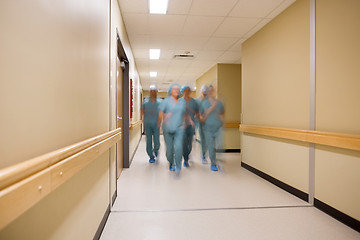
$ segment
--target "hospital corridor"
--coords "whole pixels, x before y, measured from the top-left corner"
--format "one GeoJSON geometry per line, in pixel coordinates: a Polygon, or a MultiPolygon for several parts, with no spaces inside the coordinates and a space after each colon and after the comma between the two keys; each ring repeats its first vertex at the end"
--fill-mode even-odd
{"type": "Polygon", "coordinates": [[[360,240],[360,0],[30,0],[0,0],[0,240],[360,240]]]}

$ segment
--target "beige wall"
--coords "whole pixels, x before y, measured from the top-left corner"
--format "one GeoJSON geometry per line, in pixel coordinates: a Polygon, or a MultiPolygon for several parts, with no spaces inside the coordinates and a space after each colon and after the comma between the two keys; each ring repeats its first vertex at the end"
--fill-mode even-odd
{"type": "MultiPolygon", "coordinates": [[[[302,129],[308,129],[309,121],[309,20],[309,0],[298,0],[285,11],[278,16],[262,29],[244,43],[242,49],[242,123],[246,124],[297,128],[302,129]]],[[[256,135],[242,134],[242,161],[304,192],[308,192],[308,149],[306,144],[297,144],[291,141],[283,141],[273,138],[264,138],[256,135]]]]}
{"type": "MultiPolygon", "coordinates": [[[[236,122],[240,123],[241,107],[241,64],[218,64],[218,75],[217,77],[218,87],[217,91],[219,99],[223,101],[225,109],[225,115],[224,122],[236,122]]],[[[240,149],[240,135],[238,127],[236,128],[225,128],[224,133],[224,149],[240,149]]]]}
{"type": "MultiPolygon", "coordinates": [[[[5,0],[0,2],[0,26],[4,32],[0,40],[0,107],[1,114],[0,123],[0,145],[1,155],[0,168],[17,163],[83,140],[115,128],[115,96],[116,46],[114,42],[115,30],[118,26],[121,39],[130,62],[130,78],[134,79],[136,92],[136,105],[139,104],[139,92],[141,88],[130,46],[116,0],[111,0],[112,10],[112,27],[109,27],[110,1],[79,0],[75,1],[61,1],[49,3],[37,0],[31,2],[23,0],[15,1],[5,0]]],[[[0,232],[0,239],[92,239],[109,204],[116,187],[114,148],[103,154],[66,183],[47,196],[0,232]]],[[[137,105],[134,117],[139,118],[139,109],[137,105]]]]}
{"type": "Polygon", "coordinates": [[[196,96],[200,96],[200,92],[201,86],[205,85],[209,85],[211,84],[215,86],[217,86],[217,65],[216,65],[209,69],[209,70],[196,80],[196,96]]]}
{"type": "MultiPolygon", "coordinates": [[[[284,127],[288,128],[309,129],[309,98],[310,94],[309,83],[309,51],[309,13],[310,5],[308,0],[299,0],[243,44],[243,94],[242,103],[243,123],[247,124],[284,127]]],[[[358,66],[360,51],[360,31],[357,24],[360,20],[360,2],[353,0],[316,0],[316,130],[355,134],[360,134],[360,109],[358,105],[360,98],[359,92],[360,86],[359,80],[360,72],[358,66]]],[[[360,152],[316,145],[315,156],[315,198],[360,221],[360,190],[358,186],[360,182],[360,152]]],[[[249,134],[242,134],[242,161],[294,187],[306,192],[308,188],[309,149],[308,144],[249,134]]]]}
{"type": "MultiPolygon", "coordinates": [[[[317,86],[316,93],[316,128],[321,131],[340,132],[354,134],[360,134],[360,93],[360,70],[359,66],[360,58],[360,30],[358,24],[360,20],[360,2],[356,0],[316,0],[316,82],[317,86]]],[[[315,197],[320,200],[353,217],[360,221],[360,190],[359,186],[360,180],[360,152],[349,151],[336,148],[317,146],[316,150],[315,197]]]]}

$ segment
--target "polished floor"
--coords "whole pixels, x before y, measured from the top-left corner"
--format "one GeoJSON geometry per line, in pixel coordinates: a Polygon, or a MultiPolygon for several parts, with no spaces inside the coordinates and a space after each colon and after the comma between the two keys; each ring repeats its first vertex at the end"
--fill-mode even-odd
{"type": "Polygon", "coordinates": [[[294,196],[280,189],[246,170],[241,167],[241,155],[237,153],[223,153],[217,155],[223,166],[223,170],[218,172],[211,172],[209,164],[205,165],[201,164],[199,149],[199,144],[194,142],[194,148],[191,156],[189,168],[182,168],[179,178],[168,170],[168,164],[165,155],[165,145],[161,136],[161,148],[158,162],[154,164],[149,164],[145,149],[145,136],[140,143],[130,168],[123,171],[118,181],[118,196],[100,239],[105,240],[125,239],[134,240],[160,240],[201,239],[211,240],[216,239],[270,239],[303,240],[360,239],[360,234],[294,196]]]}

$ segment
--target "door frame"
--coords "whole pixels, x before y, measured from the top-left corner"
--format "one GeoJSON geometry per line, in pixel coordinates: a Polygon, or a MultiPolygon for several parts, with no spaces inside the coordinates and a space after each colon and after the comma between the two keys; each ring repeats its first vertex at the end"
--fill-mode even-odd
{"type": "Polygon", "coordinates": [[[130,123],[129,114],[129,62],[123,46],[120,39],[118,29],[116,29],[117,45],[117,55],[120,60],[120,61],[124,63],[123,72],[123,89],[122,93],[123,115],[123,127],[122,132],[123,142],[122,140],[123,145],[122,150],[123,148],[122,156],[123,154],[123,168],[129,168],[130,164],[129,157],[129,121],[130,123]]]}

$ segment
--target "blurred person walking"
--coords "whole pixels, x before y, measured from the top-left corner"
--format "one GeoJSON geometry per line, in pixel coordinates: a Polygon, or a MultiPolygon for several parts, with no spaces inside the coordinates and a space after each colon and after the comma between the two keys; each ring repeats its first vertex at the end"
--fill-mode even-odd
{"type": "Polygon", "coordinates": [[[195,118],[198,118],[199,111],[199,107],[197,102],[191,97],[190,96],[191,90],[189,86],[183,86],[180,93],[184,95],[181,99],[185,100],[186,106],[185,127],[184,133],[183,146],[184,167],[189,167],[189,156],[192,150],[193,137],[195,132],[195,118]]]}
{"type": "MultiPolygon", "coordinates": [[[[196,123],[198,130],[200,138],[201,150],[201,159],[203,164],[207,164],[206,156],[207,148],[206,140],[204,130],[204,123],[200,121],[200,119],[197,120],[196,123]]],[[[199,113],[203,101],[207,98],[207,92],[208,86],[204,85],[203,85],[200,90],[200,92],[201,96],[197,99],[199,108],[199,113]]]]}
{"type": "Polygon", "coordinates": [[[206,141],[207,147],[209,152],[209,156],[211,163],[211,171],[218,171],[217,163],[216,158],[216,148],[220,146],[222,139],[223,118],[224,118],[225,111],[223,103],[217,99],[215,95],[215,91],[214,86],[210,85],[207,91],[207,97],[202,103],[200,109],[200,119],[204,124],[204,130],[206,141]]]}
{"type": "Polygon", "coordinates": [[[160,129],[158,125],[158,121],[160,102],[157,98],[157,89],[155,85],[150,85],[150,96],[142,105],[142,113],[144,121],[145,132],[146,138],[146,151],[150,159],[149,160],[150,164],[155,162],[155,157],[157,157],[160,146],[160,142],[159,138],[160,134],[160,129]]]}
{"type": "Polygon", "coordinates": [[[179,99],[180,93],[180,85],[176,84],[172,84],[169,89],[168,94],[169,96],[161,103],[158,121],[158,127],[163,122],[162,126],[166,148],[166,156],[169,163],[169,171],[175,171],[176,175],[179,175],[181,170],[182,153],[183,149],[184,125],[184,121],[186,108],[186,104],[183,99],[179,99]]]}

